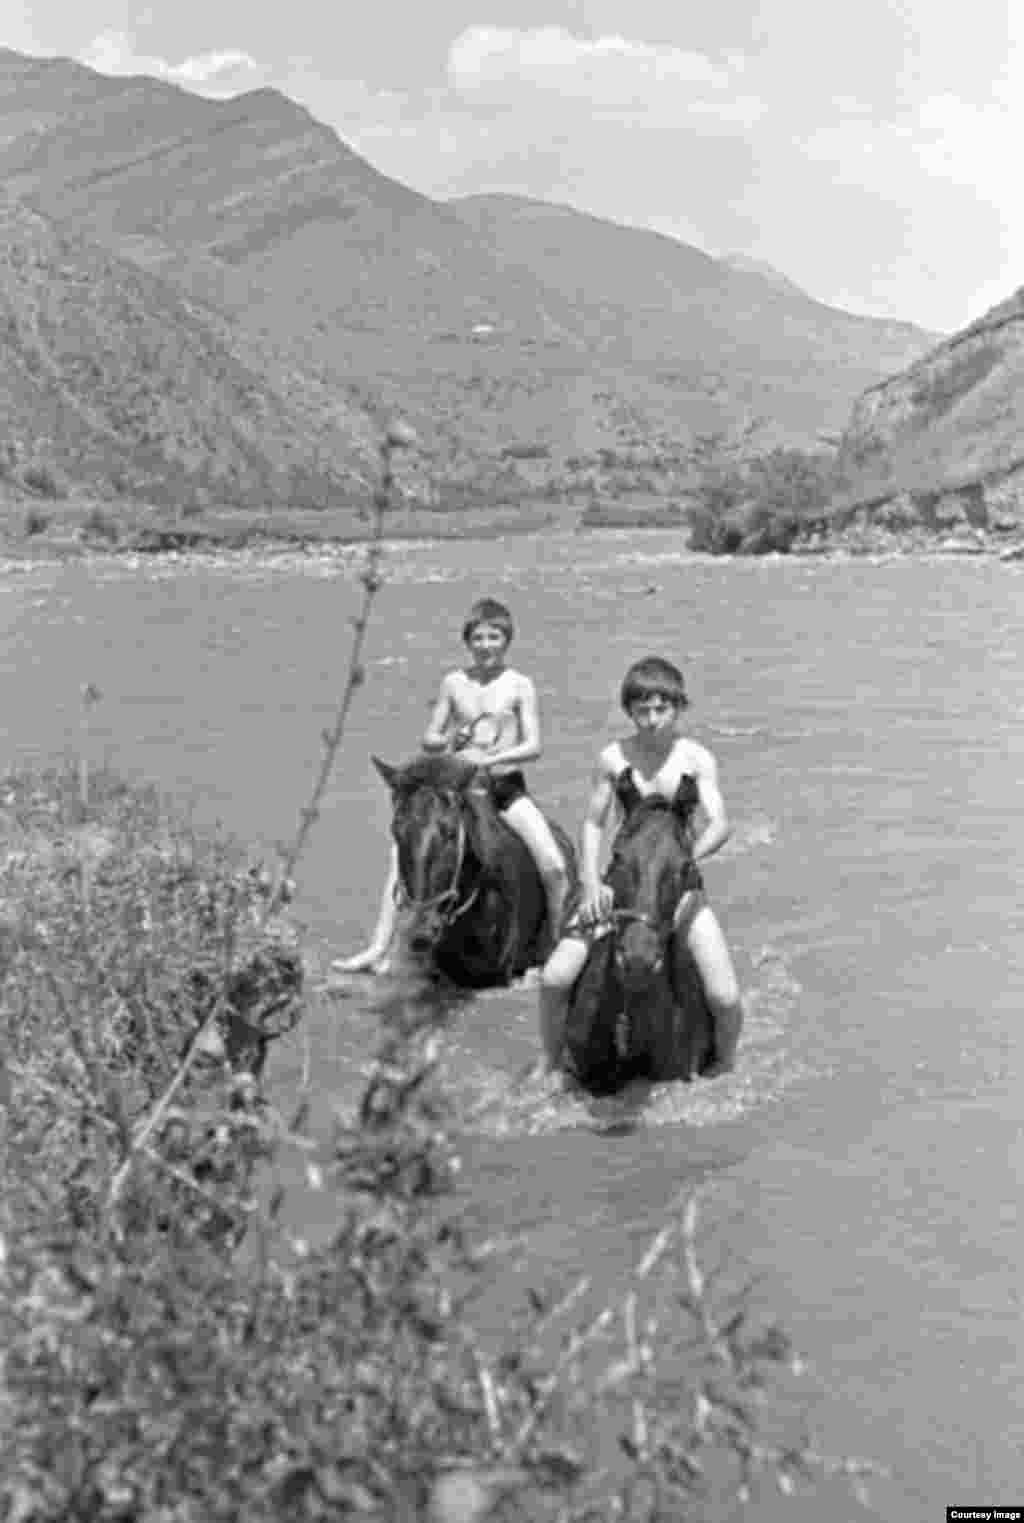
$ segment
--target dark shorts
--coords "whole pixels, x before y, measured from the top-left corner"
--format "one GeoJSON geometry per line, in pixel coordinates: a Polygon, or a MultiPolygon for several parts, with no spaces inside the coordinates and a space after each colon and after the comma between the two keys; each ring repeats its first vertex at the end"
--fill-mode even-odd
{"type": "Polygon", "coordinates": [[[520,798],[529,796],[523,771],[517,769],[497,775],[492,774],[489,780],[491,795],[495,807],[500,813],[504,811],[520,798]]]}

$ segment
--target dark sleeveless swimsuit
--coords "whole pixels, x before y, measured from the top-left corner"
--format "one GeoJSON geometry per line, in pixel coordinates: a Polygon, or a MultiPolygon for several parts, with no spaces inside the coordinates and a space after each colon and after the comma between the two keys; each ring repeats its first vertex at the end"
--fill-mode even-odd
{"type": "MultiPolygon", "coordinates": [[[[672,801],[665,801],[659,793],[645,793],[637,786],[632,767],[627,764],[614,780],[615,795],[625,816],[640,803],[653,799],[662,799],[684,827],[688,827],[693,812],[699,802],[699,793],[695,779],[686,773],[682,775],[672,801]]],[[[703,878],[696,864],[691,861],[683,885],[683,892],[703,890],[703,878]]]]}

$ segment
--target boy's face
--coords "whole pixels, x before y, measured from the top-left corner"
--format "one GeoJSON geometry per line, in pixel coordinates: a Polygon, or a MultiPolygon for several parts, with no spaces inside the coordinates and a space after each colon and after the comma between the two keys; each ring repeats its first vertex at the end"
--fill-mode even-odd
{"type": "Polygon", "coordinates": [[[477,667],[485,669],[501,666],[509,643],[503,630],[494,624],[481,622],[474,627],[466,642],[469,650],[477,667]]]}
{"type": "Polygon", "coordinates": [[[639,735],[654,738],[670,732],[676,720],[678,712],[677,705],[664,695],[653,694],[634,701],[629,708],[629,715],[639,735]]]}

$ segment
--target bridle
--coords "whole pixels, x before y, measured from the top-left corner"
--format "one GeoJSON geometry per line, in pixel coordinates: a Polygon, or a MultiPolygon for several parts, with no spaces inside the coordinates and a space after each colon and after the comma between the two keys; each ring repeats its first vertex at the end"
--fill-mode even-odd
{"type": "Polygon", "coordinates": [[[607,917],[612,923],[612,935],[614,943],[614,952],[617,964],[622,968],[622,954],[618,933],[621,928],[630,924],[642,924],[653,932],[657,940],[658,954],[651,969],[652,975],[662,971],[669,943],[675,930],[675,915],[669,917],[667,925],[661,923],[645,912],[628,908],[612,908],[607,917]]]}
{"type": "Polygon", "coordinates": [[[396,903],[401,907],[412,908],[420,916],[440,913],[441,929],[446,929],[467,913],[475,902],[480,892],[479,881],[474,887],[466,899],[459,903],[459,882],[466,859],[467,835],[460,809],[459,816],[455,867],[449,887],[437,894],[425,899],[417,899],[410,895],[399,877],[395,890],[396,903]]]}

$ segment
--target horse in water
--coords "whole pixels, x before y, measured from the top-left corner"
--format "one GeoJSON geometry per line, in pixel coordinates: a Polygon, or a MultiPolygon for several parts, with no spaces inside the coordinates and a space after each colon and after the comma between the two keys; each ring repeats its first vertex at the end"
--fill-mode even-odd
{"type": "MultiPolygon", "coordinates": [[[[390,766],[374,756],[373,763],[391,792],[393,804],[392,834],[397,844],[400,892],[412,916],[407,942],[411,951],[458,987],[476,989],[505,985],[545,959],[551,949],[545,889],[529,850],[498,814],[481,770],[451,754],[418,758],[402,767],[390,766]]],[[[575,853],[566,835],[552,823],[572,880],[575,876],[575,853]]]]}
{"type": "MultiPolygon", "coordinates": [[[[568,1075],[583,1089],[596,1096],[616,1094],[633,1080],[692,1080],[714,1061],[714,1028],[699,974],[685,941],[685,932],[676,925],[676,910],[689,884],[698,883],[687,828],[687,815],[661,797],[637,796],[615,838],[607,879],[614,896],[610,929],[595,938],[571,997],[563,1039],[563,1065],[568,1075]]],[[[690,809],[696,804],[696,788],[692,785],[690,809]]]]}

